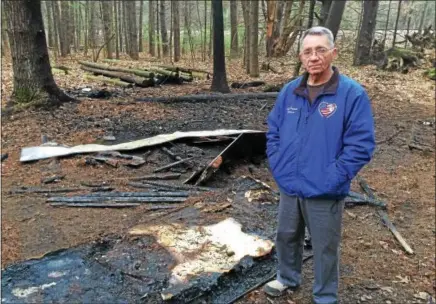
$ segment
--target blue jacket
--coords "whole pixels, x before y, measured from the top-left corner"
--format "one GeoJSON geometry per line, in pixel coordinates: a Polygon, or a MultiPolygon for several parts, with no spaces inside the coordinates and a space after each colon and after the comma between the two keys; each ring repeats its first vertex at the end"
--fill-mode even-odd
{"type": "Polygon", "coordinates": [[[307,73],[284,86],[279,95],[275,105],[268,117],[267,152],[269,163],[273,176],[281,190],[288,195],[304,198],[323,198],[342,199],[349,193],[351,181],[363,166],[370,161],[375,147],[374,130],[374,123],[369,99],[363,87],[353,80],[339,73],[337,69],[333,68],[334,74],[326,84],[322,93],[310,104],[308,100],[307,89],[307,73]]]}

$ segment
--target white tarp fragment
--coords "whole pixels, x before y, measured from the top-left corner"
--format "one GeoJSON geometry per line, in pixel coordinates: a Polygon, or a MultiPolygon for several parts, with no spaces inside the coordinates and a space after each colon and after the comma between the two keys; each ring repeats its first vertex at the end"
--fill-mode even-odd
{"type": "Polygon", "coordinates": [[[175,257],[178,262],[172,269],[171,276],[169,280],[169,287],[160,294],[164,300],[170,299],[187,289],[196,284],[197,280],[204,280],[211,281],[207,284],[213,285],[218,276],[229,271],[237,265],[245,256],[260,257],[270,253],[274,245],[272,241],[261,238],[256,235],[250,235],[243,232],[241,224],[232,218],[228,218],[212,226],[202,226],[184,227],[180,224],[162,225],[151,226],[143,225],[137,226],[130,230],[130,235],[152,235],[156,238],[158,243],[164,247],[175,257]]]}
{"type": "Polygon", "coordinates": [[[219,129],[220,130],[204,131],[197,131],[179,132],[179,131],[169,134],[163,134],[139,140],[113,145],[109,145],[89,144],[70,147],[60,146],[45,146],[27,147],[22,149],[21,154],[20,161],[23,162],[38,160],[48,158],[76,154],[109,151],[119,151],[132,150],[145,147],[157,145],[183,138],[202,137],[208,137],[232,135],[237,135],[243,133],[264,133],[263,131],[253,130],[241,130],[219,129]]]}

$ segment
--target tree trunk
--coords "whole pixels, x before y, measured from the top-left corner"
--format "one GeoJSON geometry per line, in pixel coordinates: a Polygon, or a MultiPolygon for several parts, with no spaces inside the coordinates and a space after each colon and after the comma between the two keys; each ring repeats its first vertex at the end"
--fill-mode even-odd
{"type": "Polygon", "coordinates": [[[120,53],[121,53],[126,50],[125,49],[123,42],[123,32],[124,34],[123,25],[123,10],[122,6],[121,1],[117,1],[117,10],[118,28],[118,33],[119,43],[120,53]]]}
{"type": "Polygon", "coordinates": [[[224,39],[224,29],[222,0],[212,0],[213,22],[214,31],[213,56],[213,78],[211,88],[212,91],[218,91],[216,92],[226,93],[230,92],[227,81],[226,74],[225,58],[224,39]]]}
{"type": "Polygon", "coordinates": [[[160,8],[159,1],[160,0],[156,0],[156,43],[158,58],[161,58],[162,40],[160,36],[160,13],[159,6],[160,8]]]}
{"type": "Polygon", "coordinates": [[[309,13],[308,18],[308,22],[307,29],[310,29],[313,25],[314,16],[314,12],[316,1],[317,0],[310,0],[309,13]]]}
{"type": "Polygon", "coordinates": [[[423,26],[425,18],[427,11],[428,3],[431,1],[425,1],[424,9],[422,11],[419,23],[418,32],[419,33],[423,32],[422,31],[423,26]]]}
{"type": "MultiPolygon", "coordinates": [[[[140,8],[139,23],[138,44],[138,48],[139,52],[143,52],[143,16],[144,4],[144,0],[140,0],[140,8]]],[[[150,22],[149,25],[150,27],[150,22]]]]}
{"type": "Polygon", "coordinates": [[[276,5],[276,13],[274,26],[273,33],[273,47],[274,49],[274,45],[278,40],[280,36],[281,32],[282,23],[284,6],[285,4],[285,0],[277,0],[278,3],[276,5]]]}
{"type": "Polygon", "coordinates": [[[63,33],[64,26],[61,26],[60,17],[61,19],[61,13],[58,1],[54,1],[52,2],[53,6],[53,10],[54,20],[55,30],[57,35],[56,39],[58,43],[59,49],[60,52],[62,57],[66,56],[66,53],[64,43],[64,31],[63,33]]]}
{"type": "Polygon", "coordinates": [[[68,1],[60,1],[61,5],[60,20],[62,20],[60,30],[61,53],[61,58],[66,56],[70,53],[69,42],[69,17],[70,19],[69,12],[69,5],[68,1]]]}
{"type": "Polygon", "coordinates": [[[325,27],[329,28],[332,32],[335,40],[340,27],[340,25],[342,18],[343,13],[345,8],[346,0],[334,0],[331,5],[328,17],[325,24],[325,27]]]}
{"type": "Polygon", "coordinates": [[[291,12],[293,4],[293,0],[289,0],[291,1],[286,1],[285,6],[284,14],[283,18],[281,34],[277,42],[274,46],[273,52],[274,56],[282,56],[283,53],[285,48],[286,42],[288,39],[293,29],[293,27],[291,21],[291,12]]]}
{"type": "Polygon", "coordinates": [[[305,2],[305,0],[300,0],[299,10],[292,20],[290,20],[291,9],[289,6],[293,7],[291,1],[286,4],[287,6],[285,14],[285,21],[283,25],[284,27],[282,34],[279,41],[275,46],[274,51],[274,56],[282,56],[286,55],[294,43],[297,37],[300,30],[300,25],[299,27],[300,22],[303,17],[303,13],[305,2]]]}
{"type": "MultiPolygon", "coordinates": [[[[308,20],[307,29],[309,29],[313,26],[314,14],[315,13],[314,10],[316,2],[316,0],[310,0],[309,11],[308,20]]],[[[299,75],[302,63],[299,59],[296,65],[294,72],[294,76],[296,77],[299,75]]],[[[300,29],[300,34],[299,36],[297,52],[298,54],[300,53],[301,41],[303,32],[300,29]]],[[[300,24],[302,24],[303,19],[304,18],[300,19],[300,24]]]]}
{"type": "Polygon", "coordinates": [[[397,17],[396,19],[395,26],[394,30],[393,37],[392,47],[394,48],[395,46],[397,31],[398,27],[398,23],[401,11],[401,8],[402,0],[399,0],[398,5],[397,17]]]}
{"type": "Polygon", "coordinates": [[[364,9],[363,16],[362,24],[359,33],[357,46],[355,52],[354,61],[354,65],[363,65],[371,63],[371,50],[372,42],[374,35],[376,24],[377,13],[379,1],[369,0],[365,0],[363,4],[364,9]]]}
{"type": "Polygon", "coordinates": [[[385,27],[382,43],[383,47],[383,51],[384,50],[388,28],[390,16],[391,6],[392,0],[389,0],[389,2],[387,16],[385,27]]]}
{"type": "Polygon", "coordinates": [[[154,3],[153,5],[154,1],[153,0],[149,0],[149,18],[148,22],[149,28],[148,26],[149,46],[149,54],[154,57],[156,55],[155,50],[155,26],[154,3]]]}
{"type": "Polygon", "coordinates": [[[121,1],[122,5],[123,26],[123,30],[125,46],[125,52],[128,54],[130,54],[130,43],[131,41],[129,35],[129,19],[127,5],[126,1],[121,1]]]}
{"type": "Polygon", "coordinates": [[[332,0],[322,0],[322,5],[320,13],[319,26],[325,26],[326,22],[328,18],[332,2],[332,0]]]}
{"type": "Polygon", "coordinates": [[[266,56],[268,57],[272,56],[273,51],[274,39],[273,35],[274,25],[276,23],[275,19],[276,13],[276,7],[277,3],[276,0],[267,0],[267,20],[266,41],[266,56]]]}
{"type": "Polygon", "coordinates": [[[106,58],[111,59],[113,58],[112,53],[113,53],[112,34],[112,23],[110,2],[103,0],[101,2],[102,8],[103,20],[104,38],[106,46],[106,58]]]}
{"type": "Polygon", "coordinates": [[[99,69],[89,67],[81,65],[81,69],[85,71],[91,72],[97,75],[101,75],[114,78],[118,78],[124,81],[129,83],[133,83],[138,86],[141,87],[150,87],[154,85],[153,79],[144,78],[142,77],[132,76],[125,73],[120,72],[116,72],[99,69]]]}
{"type": "Polygon", "coordinates": [[[76,12],[76,18],[75,37],[75,46],[76,52],[80,50],[81,42],[82,21],[82,16],[81,12],[82,10],[82,6],[80,5],[79,4],[75,10],[76,12]]]}
{"type": "Polygon", "coordinates": [[[163,57],[168,57],[169,53],[168,34],[167,35],[166,21],[165,2],[164,0],[160,0],[160,23],[161,31],[162,49],[163,57]]]}
{"type": "Polygon", "coordinates": [[[241,3],[243,14],[245,28],[244,33],[244,58],[243,62],[246,69],[246,73],[249,74],[250,70],[250,45],[251,47],[250,39],[251,37],[250,32],[250,13],[249,15],[251,1],[249,0],[241,0],[241,3]]]}
{"type": "MultiPolygon", "coordinates": [[[[411,18],[410,13],[408,19],[407,23],[406,36],[404,37],[408,37],[409,35],[410,26],[411,18]]],[[[405,39],[405,48],[407,48],[407,45],[408,39],[405,39]]]]}
{"type": "Polygon", "coordinates": [[[50,3],[49,1],[45,1],[46,10],[47,14],[47,24],[48,32],[47,30],[48,42],[48,46],[52,48],[55,46],[54,38],[54,34],[53,15],[53,11],[50,5],[50,3]]]}
{"type": "Polygon", "coordinates": [[[129,55],[132,59],[136,60],[140,59],[139,58],[138,50],[139,52],[138,43],[138,31],[137,26],[136,9],[136,5],[135,1],[126,1],[127,10],[128,22],[128,31],[129,35],[128,37],[130,41],[129,43],[130,47],[130,50],[129,55]]]}
{"type": "Polygon", "coordinates": [[[120,48],[119,39],[119,35],[118,12],[118,7],[117,2],[118,1],[114,0],[114,4],[113,6],[114,10],[113,13],[114,21],[115,41],[115,47],[116,59],[119,59],[120,48]]]}
{"type": "Polygon", "coordinates": [[[180,14],[179,1],[174,1],[173,3],[172,1],[173,9],[173,14],[172,12],[173,17],[173,21],[174,41],[174,61],[177,62],[180,60],[180,47],[181,49],[180,40],[180,14]]]}
{"type": "Polygon", "coordinates": [[[4,3],[6,2],[2,2],[1,5],[1,22],[2,28],[1,26],[2,35],[1,54],[2,56],[11,54],[10,49],[9,42],[7,36],[8,30],[5,12],[4,11],[4,3]]]}
{"type": "Polygon", "coordinates": [[[74,12],[73,1],[68,1],[68,20],[67,24],[68,34],[68,49],[69,55],[71,52],[71,45],[74,45],[75,27],[76,26],[75,23],[74,12]]]}
{"type": "Polygon", "coordinates": [[[169,59],[172,63],[173,51],[173,2],[170,2],[170,14],[169,18],[170,24],[170,28],[169,45],[169,53],[170,57],[169,59]]]}
{"type": "Polygon", "coordinates": [[[96,2],[90,0],[89,5],[89,37],[88,35],[89,41],[89,46],[93,53],[96,46],[97,36],[97,30],[96,21],[97,17],[96,10],[96,2]]]}
{"type": "Polygon", "coordinates": [[[237,0],[230,0],[230,9],[231,35],[231,39],[230,58],[234,58],[238,57],[238,28],[237,7],[237,0]]]}
{"type": "Polygon", "coordinates": [[[16,0],[4,2],[5,11],[7,16],[9,35],[11,45],[13,69],[14,85],[11,105],[26,104],[42,105],[55,104],[73,100],[59,89],[54,80],[51,70],[41,10],[41,4],[40,0],[16,0]]]}
{"type": "Polygon", "coordinates": [[[250,11],[250,68],[250,77],[259,77],[258,50],[258,44],[259,28],[258,24],[259,14],[259,1],[252,1],[250,11]]]}
{"type": "Polygon", "coordinates": [[[88,52],[89,40],[89,1],[88,1],[86,2],[85,3],[85,15],[83,23],[84,27],[84,52],[85,56],[86,56],[88,52]]]}
{"type": "Polygon", "coordinates": [[[207,0],[205,0],[204,3],[204,37],[203,41],[202,56],[203,61],[207,60],[206,59],[206,53],[207,35],[207,0]]]}
{"type": "Polygon", "coordinates": [[[209,59],[210,59],[212,55],[213,41],[213,21],[212,23],[213,15],[213,6],[211,6],[210,15],[210,19],[211,21],[209,25],[209,38],[208,55],[209,59]]]}

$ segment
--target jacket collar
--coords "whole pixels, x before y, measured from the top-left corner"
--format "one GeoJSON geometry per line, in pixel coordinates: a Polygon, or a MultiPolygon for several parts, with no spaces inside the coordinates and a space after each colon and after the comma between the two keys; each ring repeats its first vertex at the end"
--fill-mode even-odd
{"type": "MultiPolygon", "coordinates": [[[[337,89],[339,82],[339,73],[338,69],[334,66],[332,67],[333,71],[333,75],[326,84],[325,83],[324,89],[322,94],[336,94],[337,89]]],[[[301,96],[306,97],[307,95],[306,91],[307,87],[307,82],[309,75],[306,71],[302,77],[302,79],[299,84],[297,88],[294,89],[294,93],[301,96]]]]}

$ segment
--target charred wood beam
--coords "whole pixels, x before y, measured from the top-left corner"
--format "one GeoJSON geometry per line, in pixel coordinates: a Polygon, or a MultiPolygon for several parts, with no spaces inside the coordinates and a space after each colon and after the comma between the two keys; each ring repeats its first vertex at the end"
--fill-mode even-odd
{"type": "Polygon", "coordinates": [[[170,164],[163,166],[158,168],[153,171],[155,173],[163,171],[174,167],[181,164],[185,163],[190,160],[194,158],[193,157],[189,157],[189,158],[179,160],[170,164]]]}
{"type": "Polygon", "coordinates": [[[181,175],[180,173],[168,173],[166,174],[156,174],[141,176],[130,178],[131,181],[152,180],[173,180],[178,179],[182,176],[181,175]]]}
{"type": "Polygon", "coordinates": [[[181,185],[169,184],[161,182],[151,181],[147,181],[143,183],[138,183],[130,182],[127,184],[133,187],[144,188],[149,188],[151,184],[151,186],[170,189],[186,190],[201,191],[214,191],[215,189],[207,187],[194,186],[188,185],[181,185]]]}
{"type": "Polygon", "coordinates": [[[170,192],[168,191],[151,191],[149,192],[123,192],[101,193],[93,193],[85,195],[88,197],[187,197],[191,194],[189,192],[185,191],[170,192]]]}
{"type": "Polygon", "coordinates": [[[48,188],[28,187],[22,187],[20,188],[14,189],[10,191],[10,194],[14,194],[33,193],[58,193],[75,192],[84,190],[86,189],[80,188],[48,188]]]}
{"type": "Polygon", "coordinates": [[[105,203],[73,203],[57,202],[53,202],[55,203],[50,203],[50,206],[61,207],[79,207],[84,208],[82,207],[101,208],[117,208],[136,207],[142,205],[138,203],[109,203],[111,202],[105,203]]]}
{"type": "Polygon", "coordinates": [[[236,100],[265,99],[273,99],[277,98],[278,94],[277,92],[265,92],[261,93],[254,93],[232,94],[233,93],[225,94],[217,94],[195,95],[174,96],[162,97],[152,97],[136,98],[135,101],[140,102],[200,102],[215,101],[232,99],[236,100]]]}
{"type": "Polygon", "coordinates": [[[51,197],[47,199],[47,202],[53,202],[76,203],[88,203],[111,202],[129,202],[142,203],[165,202],[180,203],[185,201],[187,197],[132,197],[102,196],[98,197],[80,196],[76,196],[72,197],[51,197]]]}
{"type": "MultiPolygon", "coordinates": [[[[407,253],[412,254],[414,253],[412,249],[407,243],[390,220],[386,211],[382,210],[377,210],[377,212],[385,226],[391,231],[394,236],[402,246],[407,253]]],[[[358,181],[361,187],[366,193],[369,197],[375,200],[377,200],[376,196],[365,180],[362,177],[358,176],[358,181]]]]}

